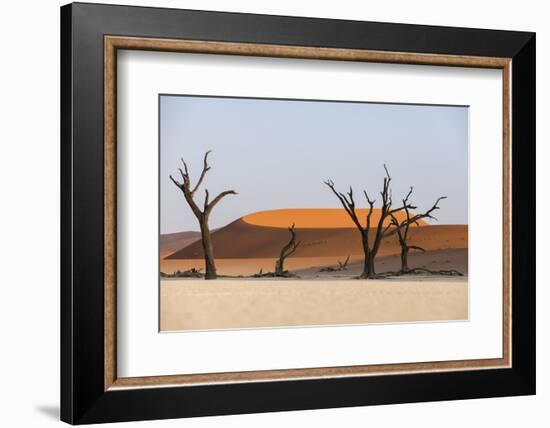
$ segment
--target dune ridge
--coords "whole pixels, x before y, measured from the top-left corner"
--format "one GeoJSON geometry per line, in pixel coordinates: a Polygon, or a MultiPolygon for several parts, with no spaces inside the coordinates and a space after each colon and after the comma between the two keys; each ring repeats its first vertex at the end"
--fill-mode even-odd
{"type": "MultiPolygon", "coordinates": [[[[293,224],[297,229],[306,228],[326,229],[345,228],[355,228],[354,223],[344,209],[334,208],[293,208],[291,209],[282,209],[261,211],[248,214],[242,217],[241,220],[246,223],[251,225],[280,228],[287,228],[293,224]]],[[[361,223],[366,226],[366,219],[369,209],[367,208],[357,208],[356,211],[361,223]]],[[[381,208],[374,208],[371,217],[371,225],[377,224],[380,218],[381,212],[381,208]]],[[[403,210],[394,214],[400,222],[406,218],[406,214],[403,210]]],[[[417,226],[424,226],[429,225],[424,220],[420,220],[417,226]]],[[[383,224],[386,225],[391,221],[388,217],[383,224]]]]}

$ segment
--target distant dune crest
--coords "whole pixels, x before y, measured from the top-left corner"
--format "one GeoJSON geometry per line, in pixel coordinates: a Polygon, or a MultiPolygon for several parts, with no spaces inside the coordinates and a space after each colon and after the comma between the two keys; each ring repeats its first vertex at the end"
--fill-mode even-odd
{"type": "MultiPolygon", "coordinates": [[[[281,228],[286,228],[293,224],[298,229],[305,229],[309,228],[320,229],[354,228],[355,226],[349,216],[344,209],[338,208],[297,208],[295,209],[280,209],[256,212],[243,216],[242,220],[246,223],[257,226],[281,228]]],[[[381,209],[375,208],[371,216],[371,225],[375,226],[380,219],[381,209]]],[[[368,212],[368,208],[358,208],[356,211],[363,224],[365,224],[368,212]]],[[[404,211],[396,213],[397,220],[401,221],[407,217],[404,211]]],[[[425,226],[429,224],[420,219],[418,226],[425,226]]],[[[386,226],[390,220],[389,216],[384,222],[386,226]]]]}

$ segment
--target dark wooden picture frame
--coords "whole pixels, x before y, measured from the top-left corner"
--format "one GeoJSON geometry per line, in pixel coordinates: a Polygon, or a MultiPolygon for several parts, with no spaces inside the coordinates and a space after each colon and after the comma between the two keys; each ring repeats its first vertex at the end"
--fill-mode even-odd
{"type": "Polygon", "coordinates": [[[61,420],[75,424],[349,406],[535,394],[535,35],[531,33],[242,14],[87,4],[76,3],[61,8],[61,216],[61,420]],[[116,378],[116,49],[127,49],[396,63],[497,68],[503,71],[503,183],[504,216],[503,353],[502,359],[319,368],[136,378],[116,378]]]}

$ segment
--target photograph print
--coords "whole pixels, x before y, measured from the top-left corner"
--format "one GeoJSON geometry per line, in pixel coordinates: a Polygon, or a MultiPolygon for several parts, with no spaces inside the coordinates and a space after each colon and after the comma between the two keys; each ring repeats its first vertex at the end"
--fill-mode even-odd
{"type": "Polygon", "coordinates": [[[468,320],[468,106],[462,106],[226,97],[168,94],[159,94],[159,184],[160,188],[159,261],[160,332],[235,329],[351,325],[355,324],[432,322],[468,320]]]}

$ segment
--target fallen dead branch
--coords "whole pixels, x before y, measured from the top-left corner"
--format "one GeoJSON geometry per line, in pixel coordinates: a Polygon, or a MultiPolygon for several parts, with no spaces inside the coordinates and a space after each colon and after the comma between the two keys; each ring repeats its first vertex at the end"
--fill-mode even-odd
{"type": "Polygon", "coordinates": [[[431,275],[454,276],[464,276],[464,274],[458,271],[453,269],[447,270],[432,270],[425,268],[412,268],[405,272],[401,271],[390,271],[381,273],[376,275],[373,279],[383,279],[391,277],[405,276],[412,275],[419,275],[426,274],[431,275]]]}
{"type": "Polygon", "coordinates": [[[185,271],[178,270],[170,274],[168,274],[161,272],[161,277],[170,278],[200,278],[204,277],[204,273],[202,273],[200,267],[199,269],[195,268],[190,268],[192,269],[184,270],[185,271]]]}
{"type": "Polygon", "coordinates": [[[252,278],[300,278],[295,274],[287,270],[280,272],[268,272],[264,273],[262,268],[261,270],[257,273],[250,276],[252,278]]]}
{"type": "Polygon", "coordinates": [[[347,270],[347,266],[349,262],[350,258],[349,254],[344,262],[342,262],[339,260],[337,260],[338,265],[337,267],[333,267],[329,266],[330,267],[324,267],[319,270],[319,272],[336,272],[340,271],[347,270]]]}

